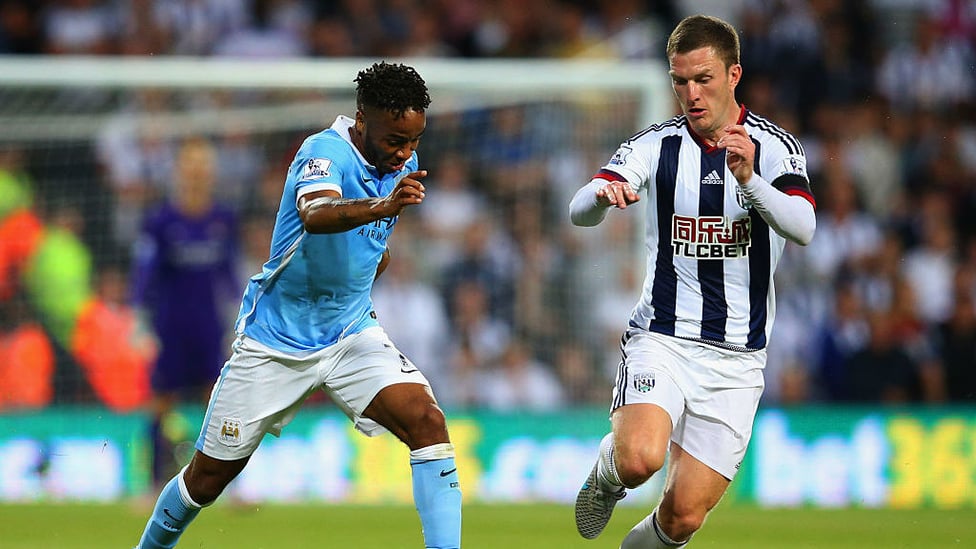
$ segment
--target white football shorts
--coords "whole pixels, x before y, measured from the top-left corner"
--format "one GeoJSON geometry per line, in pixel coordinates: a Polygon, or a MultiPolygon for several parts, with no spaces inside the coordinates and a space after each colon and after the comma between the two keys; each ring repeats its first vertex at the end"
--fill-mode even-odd
{"type": "Polygon", "coordinates": [[[306,398],[319,388],[326,392],[337,406],[353,421],[356,428],[368,436],[375,436],[387,430],[361,414],[382,388],[399,383],[418,383],[429,387],[429,381],[393,344],[381,327],[372,327],[344,338],[327,348],[307,354],[288,353],[272,349],[246,336],[238,336],[232,347],[232,353],[214,386],[196,448],[208,456],[223,460],[234,460],[249,456],[255,451],[267,432],[279,437],[282,430],[294,417],[306,398]]]}
{"type": "Polygon", "coordinates": [[[765,350],[746,353],[632,328],[625,339],[622,361],[618,367],[611,411],[628,404],[643,403],[656,404],[669,413],[672,423],[671,440],[697,459],[730,480],[734,478],[744,457],[751,435],[756,412],[764,387],[763,373],[766,357],[765,350]]]}

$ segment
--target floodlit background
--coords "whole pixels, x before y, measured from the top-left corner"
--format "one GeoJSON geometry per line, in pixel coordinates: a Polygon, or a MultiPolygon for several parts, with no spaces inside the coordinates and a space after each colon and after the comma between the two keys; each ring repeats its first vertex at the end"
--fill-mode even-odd
{"type": "MultiPolygon", "coordinates": [[[[465,495],[473,503],[570,503],[590,466],[606,420],[618,342],[644,275],[639,211],[613,212],[600,228],[573,228],[567,214],[569,199],[632,133],[675,114],[663,51],[667,33],[683,15],[699,12],[722,16],[741,30],[744,77],[737,93],[741,102],[798,136],[805,148],[818,211],[817,237],[806,249],[789,243],[777,274],[778,307],[764,394],[750,451],[724,505],[965,509],[976,507],[976,111],[976,3],[968,0],[670,0],[390,0],[315,2],[311,0],[0,0],[0,502],[118,502],[150,498],[146,417],[149,372],[156,349],[151,333],[140,330],[129,299],[137,230],[145,212],[174,189],[175,147],[187,137],[204,136],[217,147],[215,183],[220,201],[239,217],[239,246],[235,270],[240,289],[265,259],[286,168],[302,138],[353,112],[354,72],[377,59],[406,60],[429,80],[433,101],[419,156],[429,173],[427,201],[401,215],[393,239],[394,261],[375,289],[376,312],[395,342],[428,376],[450,419],[465,495]]],[[[238,502],[397,504],[411,501],[406,452],[395,440],[359,438],[328,400],[314,396],[281,439],[268,439],[228,495],[238,502]]],[[[205,401],[189,398],[164,424],[180,463],[198,432],[205,401]]],[[[622,503],[650,509],[659,495],[659,478],[622,503]]],[[[239,293],[225,302],[227,319],[235,316],[239,293]]]]}

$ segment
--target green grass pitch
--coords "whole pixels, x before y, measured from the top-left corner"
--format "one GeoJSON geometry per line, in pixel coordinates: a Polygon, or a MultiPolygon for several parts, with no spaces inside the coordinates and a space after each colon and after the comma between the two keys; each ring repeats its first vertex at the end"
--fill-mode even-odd
{"type": "MultiPolygon", "coordinates": [[[[927,509],[910,511],[851,509],[825,510],[803,509],[764,510],[742,505],[720,505],[690,546],[694,548],[755,549],[976,548],[976,522],[972,509],[953,511],[927,509]]],[[[410,506],[282,505],[235,505],[220,503],[204,511],[181,540],[180,549],[283,549],[298,548],[415,549],[423,547],[417,516],[410,506]]],[[[23,505],[0,505],[0,547],[7,549],[81,549],[130,548],[135,545],[148,512],[143,504],[27,504],[23,505]]],[[[472,505],[465,506],[463,544],[466,549],[615,549],[632,524],[641,519],[647,510],[625,506],[619,507],[603,535],[594,541],[582,540],[575,532],[570,505],[472,505]]]]}

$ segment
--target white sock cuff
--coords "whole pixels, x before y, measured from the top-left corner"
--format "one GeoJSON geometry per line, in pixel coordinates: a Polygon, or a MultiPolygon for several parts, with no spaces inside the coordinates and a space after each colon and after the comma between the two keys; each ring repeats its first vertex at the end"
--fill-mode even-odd
{"type": "Polygon", "coordinates": [[[197,509],[204,507],[204,506],[194,501],[190,495],[187,488],[183,477],[188,465],[180,471],[177,477],[179,493],[184,503],[189,507],[197,509]]]}
{"type": "Polygon", "coordinates": [[[600,466],[598,466],[598,473],[602,476],[604,481],[617,488],[622,487],[623,483],[619,480],[619,475],[616,469],[614,454],[613,436],[611,432],[601,441],[600,450],[600,466]]]}
{"type": "Polygon", "coordinates": [[[450,443],[439,443],[430,446],[410,451],[410,458],[413,460],[419,460],[428,461],[442,459],[446,459],[455,457],[454,446],[450,443]]]}

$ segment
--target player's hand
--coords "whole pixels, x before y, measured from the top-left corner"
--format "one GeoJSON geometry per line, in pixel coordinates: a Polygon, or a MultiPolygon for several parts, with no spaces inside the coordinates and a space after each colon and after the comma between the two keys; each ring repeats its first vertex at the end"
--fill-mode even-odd
{"type": "Polygon", "coordinates": [[[398,215],[406,206],[420,204],[425,196],[425,188],[420,179],[427,176],[427,170],[418,170],[408,174],[399,181],[389,195],[383,199],[384,204],[391,212],[389,216],[398,215]]]}
{"type": "Polygon", "coordinates": [[[597,202],[600,206],[605,207],[615,206],[619,209],[624,209],[629,205],[639,201],[639,196],[627,182],[609,182],[596,191],[597,202]]]}
{"type": "Polygon", "coordinates": [[[727,133],[717,141],[717,146],[726,150],[726,161],[730,170],[740,184],[745,184],[752,178],[755,153],[755,145],[742,125],[730,125],[723,128],[727,133]]]}

